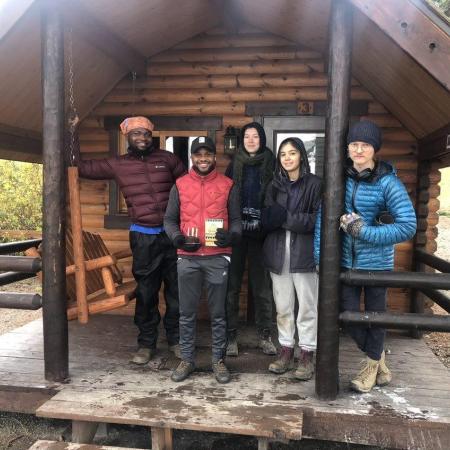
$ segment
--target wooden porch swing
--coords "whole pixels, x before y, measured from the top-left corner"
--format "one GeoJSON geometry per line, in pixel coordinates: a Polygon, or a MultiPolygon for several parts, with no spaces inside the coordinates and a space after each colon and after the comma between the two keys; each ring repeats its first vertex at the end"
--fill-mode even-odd
{"type": "MultiPolygon", "coordinates": [[[[135,281],[123,282],[122,275],[117,265],[118,260],[132,256],[131,250],[127,249],[113,254],[110,253],[99,234],[89,232],[82,230],[82,221],[79,188],[78,167],[68,167],[68,178],[70,226],[66,232],[66,269],[67,291],[67,316],[69,320],[77,318],[80,323],[87,324],[89,315],[107,311],[127,305],[129,301],[135,298],[135,291],[136,285],[135,281]]],[[[40,256],[39,248],[31,248],[25,252],[30,256],[40,256]]]]}

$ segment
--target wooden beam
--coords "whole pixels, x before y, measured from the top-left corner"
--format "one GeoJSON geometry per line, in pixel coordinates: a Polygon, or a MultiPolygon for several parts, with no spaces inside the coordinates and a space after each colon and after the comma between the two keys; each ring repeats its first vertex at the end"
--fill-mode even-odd
{"type": "Polygon", "coordinates": [[[77,0],[67,0],[61,3],[61,8],[66,24],[72,27],[78,36],[90,43],[90,44],[110,57],[120,65],[124,66],[130,71],[134,71],[140,75],[145,74],[146,68],[146,62],[145,57],[136,50],[129,44],[107,28],[104,24],[99,21],[77,0]]]}
{"type": "Polygon", "coordinates": [[[40,162],[42,158],[42,139],[39,133],[32,131],[0,124],[0,158],[5,159],[31,161],[36,162],[40,162]]]}
{"type": "Polygon", "coordinates": [[[450,123],[445,126],[437,130],[425,137],[419,141],[419,153],[418,155],[420,160],[429,160],[441,157],[450,153],[450,123]]]}
{"type": "Polygon", "coordinates": [[[383,0],[349,0],[352,4],[370,18],[373,22],[437,80],[448,89],[450,88],[450,36],[445,31],[430,20],[424,13],[408,0],[387,1],[383,0]]]}

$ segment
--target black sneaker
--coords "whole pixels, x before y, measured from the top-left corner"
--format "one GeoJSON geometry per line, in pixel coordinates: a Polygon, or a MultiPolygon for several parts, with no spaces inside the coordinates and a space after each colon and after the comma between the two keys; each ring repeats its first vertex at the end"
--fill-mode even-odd
{"type": "Polygon", "coordinates": [[[224,362],[221,358],[218,362],[213,362],[212,366],[214,374],[215,377],[218,382],[223,384],[228,383],[231,379],[231,375],[224,362]]]}
{"type": "Polygon", "coordinates": [[[175,370],[173,371],[171,376],[171,380],[175,382],[180,382],[186,379],[195,369],[195,365],[192,363],[182,360],[175,370]]]}

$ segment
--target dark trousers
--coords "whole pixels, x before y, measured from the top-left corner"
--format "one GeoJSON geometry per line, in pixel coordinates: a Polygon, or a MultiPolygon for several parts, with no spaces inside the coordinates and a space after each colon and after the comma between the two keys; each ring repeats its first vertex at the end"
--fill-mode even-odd
{"type": "MultiPolygon", "coordinates": [[[[362,290],[364,290],[364,299],[365,311],[370,312],[385,312],[387,307],[386,300],[386,293],[387,289],[383,287],[355,286],[351,286],[343,284],[341,292],[341,311],[360,311],[360,298],[362,290]]],[[[355,341],[359,348],[370,358],[374,360],[379,360],[384,349],[384,344],[386,329],[376,327],[372,328],[368,328],[357,325],[348,325],[344,328],[355,341]]]]}
{"type": "Polygon", "coordinates": [[[133,255],[132,273],[137,283],[136,296],[136,305],[134,321],[139,330],[138,341],[139,347],[156,348],[158,333],[158,326],[161,318],[158,307],[159,299],[159,291],[163,280],[164,282],[164,294],[166,305],[166,311],[163,321],[169,345],[179,344],[179,308],[177,274],[176,263],[177,259],[176,250],[165,233],[153,235],[130,231],[130,244],[133,255]]]}
{"type": "Polygon", "coordinates": [[[255,321],[257,329],[261,334],[265,330],[270,330],[272,322],[273,296],[270,275],[263,265],[263,241],[246,237],[243,238],[239,246],[233,247],[229,277],[227,301],[227,313],[228,331],[229,335],[235,334],[238,327],[239,305],[239,297],[246,260],[248,257],[248,284],[251,291],[255,309],[255,321]]]}
{"type": "Polygon", "coordinates": [[[226,346],[226,318],[225,307],[228,277],[228,261],[222,256],[190,258],[182,256],[178,261],[178,279],[180,295],[180,347],[182,359],[193,363],[195,359],[195,344],[197,313],[203,282],[207,288],[208,303],[212,332],[212,361],[216,362],[224,357],[226,346]]]}

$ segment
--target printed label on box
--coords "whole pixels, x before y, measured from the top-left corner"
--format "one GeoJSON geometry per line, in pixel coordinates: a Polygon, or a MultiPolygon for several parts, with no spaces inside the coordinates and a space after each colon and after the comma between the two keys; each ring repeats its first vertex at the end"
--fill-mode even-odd
{"type": "Polygon", "coordinates": [[[205,222],[205,246],[211,246],[215,247],[216,245],[214,244],[216,232],[218,228],[223,228],[223,219],[206,219],[205,222]]]}

